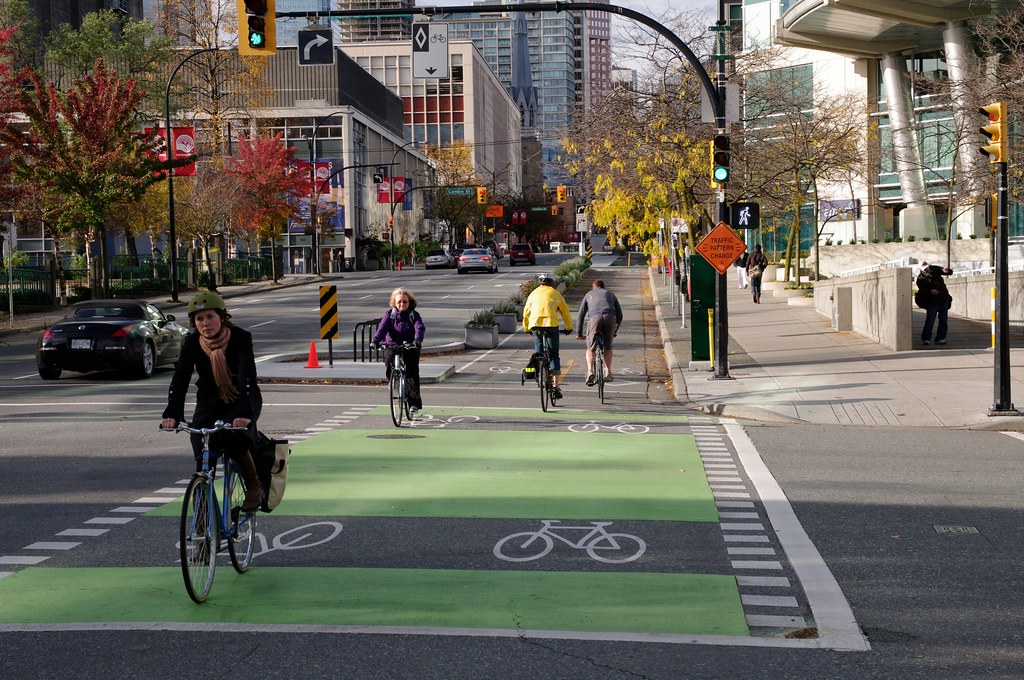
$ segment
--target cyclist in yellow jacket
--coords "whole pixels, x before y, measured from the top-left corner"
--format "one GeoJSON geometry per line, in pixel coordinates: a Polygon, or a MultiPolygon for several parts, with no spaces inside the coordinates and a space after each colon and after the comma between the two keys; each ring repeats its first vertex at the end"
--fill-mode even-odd
{"type": "Polygon", "coordinates": [[[573,322],[569,308],[564,298],[554,286],[554,278],[549,274],[542,274],[538,277],[541,284],[529,295],[524,306],[522,327],[527,332],[540,331],[535,334],[535,353],[542,352],[541,333],[548,338],[550,359],[549,369],[554,381],[556,398],[562,399],[561,391],[558,387],[560,372],[559,341],[559,316],[564,321],[566,328],[561,333],[568,335],[573,330],[573,322]]]}

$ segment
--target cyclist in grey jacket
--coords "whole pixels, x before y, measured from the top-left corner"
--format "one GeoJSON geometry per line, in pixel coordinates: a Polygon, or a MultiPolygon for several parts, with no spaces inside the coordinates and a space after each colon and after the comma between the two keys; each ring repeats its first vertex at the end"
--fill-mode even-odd
{"type": "Polygon", "coordinates": [[[578,339],[584,339],[583,333],[585,328],[587,347],[586,351],[587,373],[586,386],[594,386],[594,365],[598,334],[602,336],[604,347],[605,381],[612,382],[612,340],[622,322],[623,317],[620,305],[615,295],[606,289],[603,280],[597,278],[592,284],[592,288],[585,296],[580,305],[576,326],[579,330],[578,339]]]}

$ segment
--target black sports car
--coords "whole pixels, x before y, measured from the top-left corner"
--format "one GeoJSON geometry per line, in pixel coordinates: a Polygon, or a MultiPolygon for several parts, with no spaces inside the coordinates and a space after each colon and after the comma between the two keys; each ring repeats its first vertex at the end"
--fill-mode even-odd
{"type": "Polygon", "coordinates": [[[114,369],[144,378],[150,377],[158,366],[172,364],[177,361],[184,339],[189,333],[188,328],[178,325],[173,315],[166,315],[153,305],[144,300],[92,300],[75,304],[65,318],[47,329],[37,343],[36,358],[39,375],[44,379],[51,380],[59,378],[63,370],[85,372],[114,369]]]}

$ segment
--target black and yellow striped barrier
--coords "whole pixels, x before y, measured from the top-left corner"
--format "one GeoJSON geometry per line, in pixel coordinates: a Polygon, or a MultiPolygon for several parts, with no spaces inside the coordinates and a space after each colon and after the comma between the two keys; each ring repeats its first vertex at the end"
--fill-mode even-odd
{"type": "Polygon", "coordinates": [[[333,339],[340,339],[337,300],[337,285],[319,286],[320,306],[320,338],[328,340],[328,352],[329,364],[333,367],[333,339]]]}

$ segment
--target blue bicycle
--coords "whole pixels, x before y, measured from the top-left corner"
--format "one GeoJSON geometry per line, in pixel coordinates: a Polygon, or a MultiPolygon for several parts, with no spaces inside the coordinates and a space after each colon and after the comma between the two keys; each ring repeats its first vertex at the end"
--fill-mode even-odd
{"type": "Polygon", "coordinates": [[[216,565],[216,556],[221,550],[221,535],[226,539],[229,555],[234,569],[241,574],[247,571],[253,560],[257,523],[256,514],[240,512],[246,493],[243,479],[237,472],[228,457],[224,455],[223,503],[219,502],[215,486],[217,452],[210,451],[210,436],[217,431],[245,430],[219,420],[212,428],[194,428],[185,423],[180,423],[171,431],[184,432],[201,436],[203,440],[201,469],[194,473],[185,491],[180,518],[179,548],[182,573],[187,593],[194,602],[203,603],[211,591],[216,565]]]}

